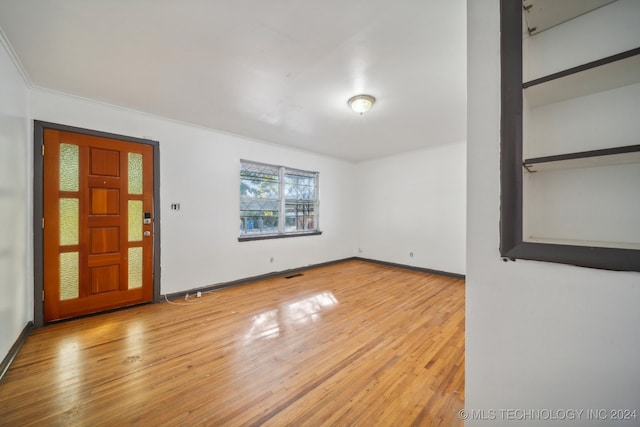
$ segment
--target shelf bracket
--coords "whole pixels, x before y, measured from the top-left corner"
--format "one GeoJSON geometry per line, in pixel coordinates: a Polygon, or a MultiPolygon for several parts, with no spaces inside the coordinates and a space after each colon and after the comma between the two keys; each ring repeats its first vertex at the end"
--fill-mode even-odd
{"type": "Polygon", "coordinates": [[[536,173],[537,171],[533,169],[532,170],[533,166],[523,163],[523,167],[530,173],[536,173]]]}

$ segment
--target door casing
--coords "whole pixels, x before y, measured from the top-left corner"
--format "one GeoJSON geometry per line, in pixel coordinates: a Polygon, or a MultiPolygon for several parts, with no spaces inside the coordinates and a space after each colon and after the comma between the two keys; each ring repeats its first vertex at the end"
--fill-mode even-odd
{"type": "Polygon", "coordinates": [[[44,231],[42,227],[42,219],[44,215],[44,163],[42,153],[42,147],[44,143],[44,129],[51,129],[113,139],[140,144],[151,145],[153,149],[153,173],[154,177],[153,196],[154,225],[153,260],[153,302],[160,302],[160,247],[161,233],[159,184],[160,180],[160,163],[159,142],[154,140],[137,138],[42,121],[34,120],[34,175],[33,189],[34,193],[33,206],[34,256],[34,326],[39,327],[44,325],[44,305],[42,299],[42,295],[44,287],[44,231]]]}

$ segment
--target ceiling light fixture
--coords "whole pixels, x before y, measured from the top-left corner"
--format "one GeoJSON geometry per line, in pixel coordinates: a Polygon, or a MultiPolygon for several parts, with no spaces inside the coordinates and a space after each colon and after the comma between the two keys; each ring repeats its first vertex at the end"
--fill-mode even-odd
{"type": "Polygon", "coordinates": [[[348,105],[357,113],[362,114],[368,111],[376,101],[374,97],[370,95],[362,94],[351,97],[348,101],[348,105]]]}

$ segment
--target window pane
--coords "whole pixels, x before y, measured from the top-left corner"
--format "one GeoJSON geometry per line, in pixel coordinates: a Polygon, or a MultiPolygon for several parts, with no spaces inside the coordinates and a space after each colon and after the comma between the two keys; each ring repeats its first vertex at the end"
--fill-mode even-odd
{"type": "Polygon", "coordinates": [[[78,252],[60,253],[60,300],[66,300],[76,298],[79,296],[79,256],[78,252]]]}
{"type": "Polygon", "coordinates": [[[245,162],[241,162],[240,185],[240,197],[277,199],[279,196],[279,168],[272,166],[245,162]]]}
{"type": "Polygon", "coordinates": [[[278,212],[279,200],[250,199],[246,199],[240,201],[240,222],[241,234],[254,234],[258,233],[271,234],[277,234],[279,217],[278,212]]]}
{"type": "Polygon", "coordinates": [[[142,269],[143,262],[143,248],[141,247],[128,248],[128,289],[142,288],[143,268],[142,269]]]}
{"type": "Polygon", "coordinates": [[[287,170],[285,177],[285,198],[288,200],[315,200],[316,196],[316,183],[315,174],[301,171],[287,170]]]}
{"type": "Polygon", "coordinates": [[[143,202],[138,200],[128,200],[128,241],[132,242],[135,241],[142,241],[143,233],[143,202]]]}
{"type": "Polygon", "coordinates": [[[315,211],[315,203],[311,202],[306,202],[292,203],[286,202],[286,216],[285,231],[290,232],[316,230],[315,211]]]}
{"type": "Polygon", "coordinates": [[[59,205],[60,213],[59,211],[60,231],[60,246],[73,245],[77,245],[79,242],[79,200],[75,198],[61,198],[59,201],[59,205]]]}
{"type": "Polygon", "coordinates": [[[136,153],[128,153],[128,194],[143,194],[143,158],[142,154],[136,153]]]}
{"type": "Polygon", "coordinates": [[[79,148],[77,145],[67,144],[60,144],[60,169],[59,173],[60,177],[60,191],[79,191],[79,148]]]}

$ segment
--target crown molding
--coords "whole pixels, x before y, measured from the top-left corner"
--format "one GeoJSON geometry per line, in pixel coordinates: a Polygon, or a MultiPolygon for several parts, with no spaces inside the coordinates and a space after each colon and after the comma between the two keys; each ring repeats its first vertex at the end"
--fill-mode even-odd
{"type": "Polygon", "coordinates": [[[34,88],[34,85],[26,71],[22,63],[19,58],[1,27],[0,30],[0,43],[4,48],[25,83],[28,87],[30,89],[34,88]]]}

